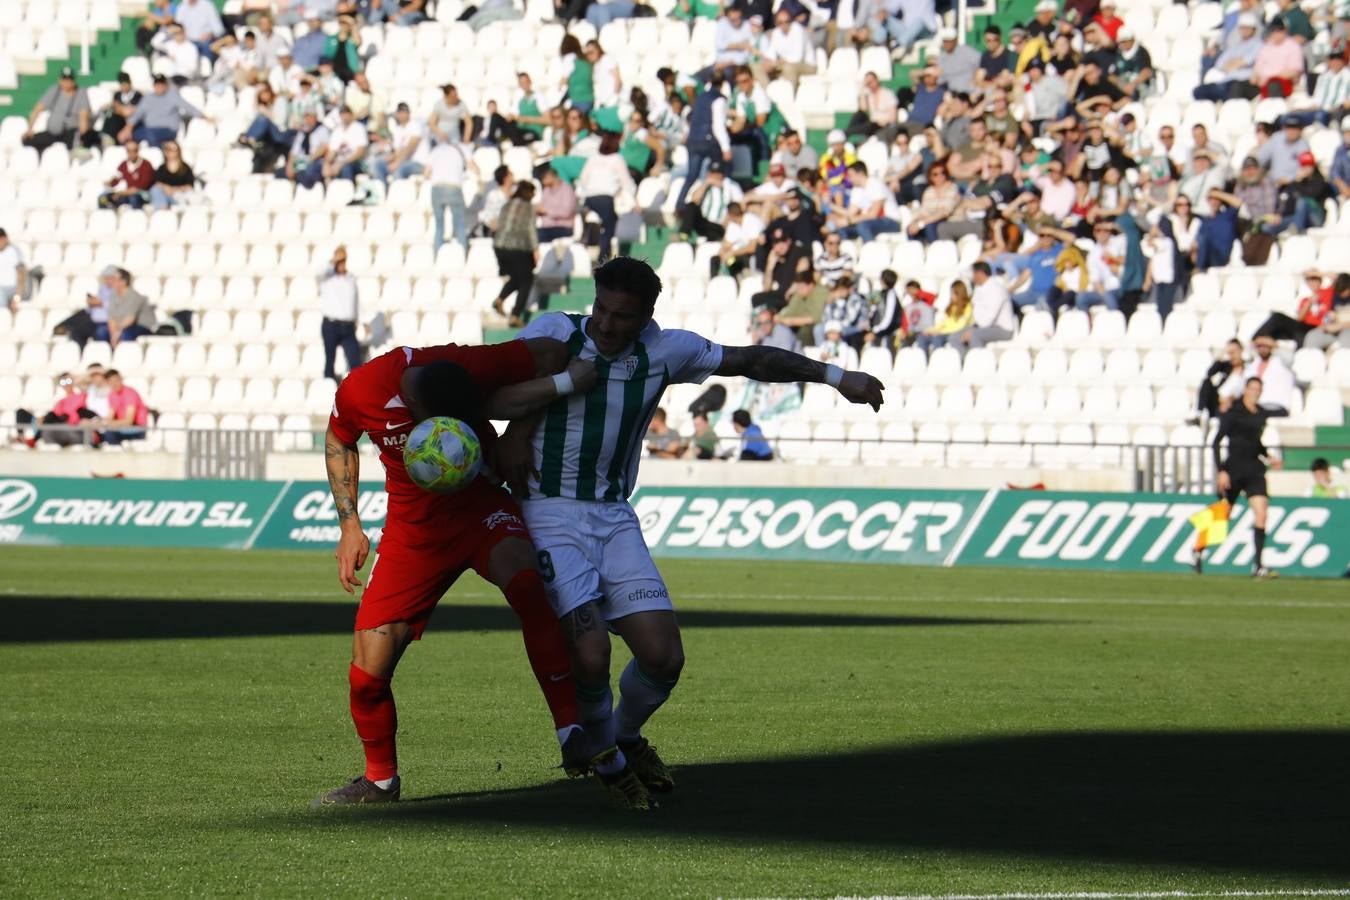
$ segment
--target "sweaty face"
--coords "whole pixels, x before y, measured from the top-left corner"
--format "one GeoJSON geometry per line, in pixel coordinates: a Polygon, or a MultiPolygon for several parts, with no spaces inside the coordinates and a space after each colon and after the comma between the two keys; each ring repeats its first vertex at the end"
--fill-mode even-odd
{"type": "Polygon", "coordinates": [[[612,358],[631,345],[651,319],[651,311],[640,301],[632,295],[597,286],[595,303],[586,330],[599,352],[606,357],[612,358]]]}

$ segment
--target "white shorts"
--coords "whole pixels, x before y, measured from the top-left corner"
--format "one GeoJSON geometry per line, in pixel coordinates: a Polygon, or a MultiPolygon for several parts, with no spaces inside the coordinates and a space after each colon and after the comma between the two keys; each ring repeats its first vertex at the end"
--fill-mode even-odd
{"type": "Polygon", "coordinates": [[[520,504],[539,557],[540,569],[551,605],[560,618],[593,599],[607,623],[637,612],[673,609],[668,590],[651,557],[636,514],[627,502],[578,501],[564,498],[544,498],[520,504]]]}

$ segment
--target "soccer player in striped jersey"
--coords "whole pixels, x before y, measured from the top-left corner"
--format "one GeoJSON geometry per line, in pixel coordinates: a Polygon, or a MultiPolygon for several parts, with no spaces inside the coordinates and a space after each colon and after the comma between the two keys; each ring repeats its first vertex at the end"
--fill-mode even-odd
{"type": "Polygon", "coordinates": [[[538,554],[545,587],[571,648],[582,723],[597,752],[590,765],[617,804],[641,810],[649,807],[649,791],[669,791],[675,786],[669,770],[640,731],[671,693],[684,666],[683,648],[669,593],[644,541],[638,519],[627,500],[634,487],[645,434],[667,384],[702,382],[711,375],[747,377],[764,382],[823,382],[834,386],[848,401],[881,407],[883,384],[869,375],[826,365],[792,352],[767,346],[723,347],[693,332],[661,329],[652,318],[662,282],[646,262],[621,256],[595,271],[596,297],[591,316],[550,313],[536,318],[520,335],[524,338],[549,337],[566,343],[572,356],[595,363],[596,386],[552,402],[543,412],[513,420],[498,448],[497,464],[517,495],[538,554]],[[634,656],[619,678],[620,702],[615,710],[610,682],[610,629],[621,636],[634,656]]]}

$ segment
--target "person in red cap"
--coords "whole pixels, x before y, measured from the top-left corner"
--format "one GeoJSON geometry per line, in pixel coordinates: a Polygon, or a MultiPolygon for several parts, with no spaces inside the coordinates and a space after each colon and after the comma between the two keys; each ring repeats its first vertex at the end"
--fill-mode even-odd
{"type": "Polygon", "coordinates": [[[1278,223],[1267,224],[1264,228],[1269,234],[1280,234],[1292,226],[1298,234],[1303,234],[1310,228],[1322,226],[1325,219],[1325,201],[1333,196],[1333,191],[1318,168],[1314,154],[1304,150],[1297,158],[1298,168],[1294,179],[1280,187],[1277,200],[1277,208],[1280,218],[1278,223]]]}

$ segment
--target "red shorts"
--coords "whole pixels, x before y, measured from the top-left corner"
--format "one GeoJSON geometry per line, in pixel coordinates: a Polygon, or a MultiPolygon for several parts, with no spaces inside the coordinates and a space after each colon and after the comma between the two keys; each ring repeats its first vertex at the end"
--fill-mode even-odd
{"type": "Polygon", "coordinates": [[[397,522],[387,522],[356,616],[355,630],[363,630],[394,622],[406,622],[412,627],[414,640],[419,639],[437,602],[469,567],[486,579],[491,551],[501,541],[513,538],[530,539],[518,505],[505,490],[482,483],[457,494],[455,514],[414,535],[400,530],[397,522]]]}

